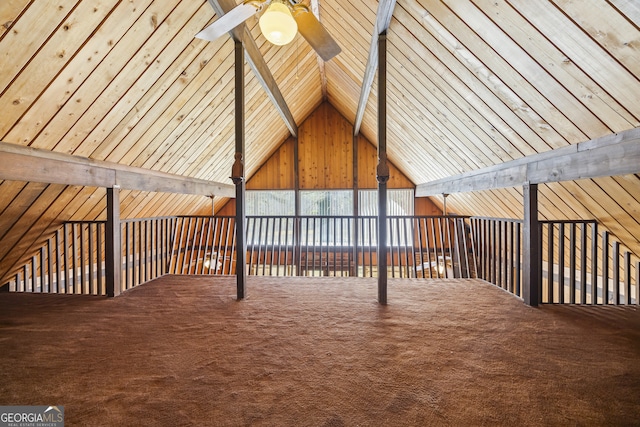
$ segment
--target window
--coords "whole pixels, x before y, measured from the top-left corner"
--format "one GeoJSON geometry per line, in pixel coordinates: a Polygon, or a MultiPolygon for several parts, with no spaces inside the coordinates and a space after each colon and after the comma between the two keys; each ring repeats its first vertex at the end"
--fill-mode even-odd
{"type": "MultiPolygon", "coordinates": [[[[301,216],[348,216],[353,215],[353,190],[348,190],[300,190],[301,216]]],[[[247,216],[295,216],[295,190],[248,190],[246,194],[247,216]]],[[[387,194],[387,215],[392,216],[414,215],[414,189],[388,189],[387,194]]],[[[378,212],[378,191],[373,189],[358,190],[358,204],[360,216],[376,216],[378,212]]]]}
{"type": "Polygon", "coordinates": [[[294,190],[250,190],[246,192],[246,214],[249,216],[291,216],[295,215],[295,194],[294,190]]]}
{"type": "Polygon", "coordinates": [[[340,216],[353,215],[353,190],[306,190],[300,192],[301,215],[306,216],[340,216]]]}
{"type": "MultiPolygon", "coordinates": [[[[387,189],[387,216],[402,216],[414,214],[414,189],[387,189]]],[[[378,212],[378,190],[359,190],[358,194],[359,200],[358,199],[359,216],[377,216],[378,212]]]]}
{"type": "MultiPolygon", "coordinates": [[[[377,239],[378,191],[372,190],[358,190],[359,216],[364,217],[356,220],[352,218],[337,218],[353,216],[353,190],[300,190],[300,214],[303,218],[300,222],[300,243],[304,245],[327,246],[351,246],[354,239],[357,227],[358,244],[362,246],[376,246],[377,239]]],[[[269,216],[282,217],[295,215],[295,190],[248,190],[246,194],[247,216],[269,216]]],[[[253,244],[263,244],[267,242],[289,243],[293,238],[293,218],[259,218],[249,220],[247,227],[249,232],[248,243],[253,244]]],[[[387,216],[410,216],[414,214],[414,189],[388,189],[387,194],[387,216]]],[[[408,218],[390,218],[387,241],[391,245],[411,245],[413,241],[412,220],[408,218]]]]}

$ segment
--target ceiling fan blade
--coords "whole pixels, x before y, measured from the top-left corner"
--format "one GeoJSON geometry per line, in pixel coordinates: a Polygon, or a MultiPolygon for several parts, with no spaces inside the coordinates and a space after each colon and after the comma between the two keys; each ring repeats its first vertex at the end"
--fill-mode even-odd
{"type": "Polygon", "coordinates": [[[219,37],[227,33],[237,26],[245,21],[255,14],[260,8],[260,7],[253,3],[244,3],[237,6],[222,16],[195,36],[197,38],[209,41],[214,41],[219,37]]]}
{"type": "Polygon", "coordinates": [[[341,52],[341,48],[315,16],[305,5],[297,4],[293,8],[293,16],[298,26],[298,31],[318,54],[324,61],[328,61],[341,52]]]}

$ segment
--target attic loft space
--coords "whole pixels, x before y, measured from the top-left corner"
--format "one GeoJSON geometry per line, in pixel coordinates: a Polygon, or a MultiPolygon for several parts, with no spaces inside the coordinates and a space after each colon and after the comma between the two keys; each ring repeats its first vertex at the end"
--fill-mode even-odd
{"type": "MultiPolygon", "coordinates": [[[[376,174],[377,149],[362,136],[353,137],[348,121],[328,104],[323,104],[300,127],[300,138],[287,138],[246,183],[245,265],[247,275],[362,277],[380,277],[379,190],[376,174]]],[[[442,215],[448,197],[441,196],[456,187],[464,191],[482,190],[487,183],[500,187],[537,178],[549,166],[579,164],[580,168],[565,167],[559,179],[570,179],[585,168],[594,174],[636,167],[638,132],[633,131],[560,150],[509,162],[462,176],[416,186],[391,163],[387,194],[388,236],[388,257],[386,268],[391,278],[458,278],[481,277],[520,298],[525,298],[525,244],[527,208],[541,210],[542,202],[533,207],[526,197],[519,203],[526,220],[462,215],[442,215]],[[597,159],[603,150],[620,161],[613,167],[602,167],[597,159]]],[[[11,275],[5,288],[11,291],[116,295],[163,274],[238,275],[238,243],[236,229],[236,203],[233,197],[211,217],[214,204],[195,215],[118,220],[122,247],[126,252],[120,273],[121,289],[109,291],[106,262],[109,221],[71,221],[58,230],[11,275]]],[[[539,222],[542,256],[539,261],[539,303],[638,304],[638,258],[617,236],[592,219],[555,219],[539,222]],[[566,276],[556,273],[567,269],[566,276]]],[[[229,185],[208,188],[231,196],[229,185]]],[[[178,178],[159,174],[154,178],[169,183],[178,178]]],[[[134,170],[118,166],[113,172],[133,174],[134,170]]],[[[121,190],[107,190],[112,198],[121,190]]],[[[531,185],[524,186],[525,195],[531,191],[531,185]]],[[[183,188],[184,183],[176,183],[174,189],[183,188]]],[[[84,162],[81,167],[91,166],[94,162],[84,162]]],[[[132,179],[124,186],[141,181],[132,179]]],[[[57,155],[56,161],[69,158],[57,155]]]]}
{"type": "Polygon", "coordinates": [[[0,5],[0,337],[1,343],[0,394],[8,404],[51,403],[41,411],[68,415],[68,425],[207,424],[340,425],[491,425],[633,424],[640,412],[639,315],[640,293],[640,3],[627,0],[287,0],[161,0],[1,0],[0,5]],[[267,41],[260,27],[261,10],[273,4],[290,11],[298,30],[282,47],[267,41]],[[277,191],[281,201],[261,200],[270,210],[248,211],[251,196],[277,191]]]}
{"type": "MultiPolygon", "coordinates": [[[[618,168],[624,159],[633,160],[634,133],[640,124],[638,66],[630,50],[639,38],[637,9],[628,2],[602,3],[545,2],[361,1],[344,3],[322,0],[311,7],[314,14],[342,50],[328,61],[320,61],[312,44],[300,34],[288,45],[276,47],[264,40],[253,17],[212,42],[193,37],[237,6],[228,1],[144,3],[147,7],[109,0],[97,6],[81,0],[71,3],[14,1],[0,8],[0,55],[5,58],[0,69],[0,141],[40,157],[40,162],[3,176],[0,188],[0,277],[16,275],[67,221],[103,221],[108,219],[105,187],[117,190],[118,216],[123,221],[232,211],[235,189],[230,182],[237,151],[245,153],[241,168],[248,192],[265,188],[305,191],[377,189],[377,176],[389,176],[388,189],[413,189],[417,195],[414,213],[444,210],[442,194],[447,193],[447,212],[469,217],[523,219],[527,204],[521,164],[536,156],[552,157],[573,149],[586,152],[604,138],[622,138],[631,151],[596,166],[597,177],[573,164],[567,170],[580,172],[567,179],[564,166],[545,172],[557,181],[537,180],[538,220],[593,220],[634,254],[640,252],[638,214],[638,171],[618,168]],[[457,182],[503,183],[458,193],[457,182]],[[278,172],[259,178],[268,163],[279,165],[278,155],[289,160],[278,172]],[[329,145],[334,150],[312,158],[314,143],[329,145]],[[436,182],[440,190],[429,194],[436,182]],[[114,188],[124,181],[130,187],[114,188]]],[[[20,153],[12,152],[3,164],[12,165],[20,153]]]]}

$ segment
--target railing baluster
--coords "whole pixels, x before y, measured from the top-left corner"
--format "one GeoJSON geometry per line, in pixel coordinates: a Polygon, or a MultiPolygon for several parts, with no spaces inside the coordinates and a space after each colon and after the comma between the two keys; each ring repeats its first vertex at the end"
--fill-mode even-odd
{"type": "Polygon", "coordinates": [[[580,251],[581,255],[580,274],[580,303],[584,305],[587,301],[586,294],[587,290],[586,286],[587,276],[587,223],[581,223],[581,230],[580,251]]]}
{"type": "MultiPolygon", "coordinates": [[[[229,226],[233,232],[227,234],[225,241],[225,245],[228,247],[231,246],[231,252],[229,256],[229,264],[226,273],[223,266],[222,274],[233,274],[232,264],[234,259],[237,257],[236,250],[236,233],[235,218],[229,218],[229,226]],[[231,239],[231,242],[228,240],[231,239]]],[[[238,268],[242,268],[246,269],[247,263],[243,266],[238,266],[236,261],[236,273],[238,268]]],[[[225,249],[225,256],[227,252],[225,249]]],[[[245,258],[246,256],[246,250],[245,252],[245,258]]]]}
{"type": "MultiPolygon", "coordinates": [[[[598,227],[597,223],[592,223],[591,240],[591,296],[591,305],[598,305],[598,237],[598,227]]],[[[602,296],[604,297],[604,291],[602,296]]],[[[604,305],[604,298],[603,302],[604,305]]]]}
{"type": "MultiPolygon", "coordinates": [[[[191,242],[192,232],[193,218],[189,216],[187,223],[187,228],[186,239],[184,242],[185,247],[183,253],[181,272],[181,274],[185,274],[185,270],[189,264],[189,259],[192,254],[191,242]]],[[[182,245],[182,241],[179,243],[182,245]]]]}
{"type": "MultiPolygon", "coordinates": [[[[448,275],[445,251],[445,244],[446,234],[444,230],[443,221],[441,218],[438,218],[438,227],[440,235],[440,255],[437,259],[438,264],[437,269],[437,277],[441,279],[441,275],[444,275],[444,279],[448,277],[448,275]],[[442,273],[440,268],[441,262],[444,267],[442,273]]],[[[445,218],[444,222],[445,226],[447,222],[445,218]]]]}
{"type": "Polygon", "coordinates": [[[52,241],[53,237],[46,240],[47,254],[47,275],[48,283],[47,292],[52,293],[54,292],[54,284],[53,286],[54,278],[53,264],[52,241]]]}
{"type": "Polygon", "coordinates": [[[609,304],[609,231],[603,231],[602,236],[602,275],[603,279],[602,292],[602,301],[603,305],[609,304]]]}
{"type": "Polygon", "coordinates": [[[79,226],[80,251],[79,255],[80,261],[80,294],[88,293],[86,289],[88,284],[85,271],[86,267],[85,236],[85,224],[81,223],[79,226]]]}
{"type": "Polygon", "coordinates": [[[37,266],[37,257],[34,255],[31,260],[31,292],[37,292],[38,287],[37,284],[38,279],[37,266]]]}
{"type": "Polygon", "coordinates": [[[421,273],[423,278],[425,277],[424,270],[423,245],[424,241],[423,230],[424,223],[425,225],[426,218],[416,218],[417,226],[417,238],[418,250],[419,268],[418,266],[418,262],[414,262],[414,276],[418,279],[418,271],[422,272],[421,273]]]}
{"type": "Polygon", "coordinates": [[[466,278],[471,278],[472,276],[470,269],[471,269],[471,265],[469,261],[469,252],[468,241],[472,244],[470,237],[467,232],[467,230],[470,234],[470,225],[468,229],[464,218],[458,218],[460,229],[462,245],[461,249],[464,255],[464,265],[465,271],[463,277],[466,278]]]}
{"type": "Polygon", "coordinates": [[[95,289],[94,275],[95,271],[94,266],[94,251],[93,228],[93,224],[89,223],[87,226],[88,258],[88,265],[89,269],[88,276],[89,280],[88,287],[88,294],[94,295],[96,294],[95,289]]]}
{"type": "Polygon", "coordinates": [[[46,272],[45,261],[45,250],[44,246],[40,248],[39,255],[40,272],[39,276],[40,280],[40,284],[38,288],[40,293],[43,293],[45,290],[46,272]]]}
{"type": "Polygon", "coordinates": [[[183,225],[184,219],[182,218],[176,218],[175,222],[175,226],[173,234],[173,238],[171,244],[171,253],[169,261],[169,273],[174,274],[177,268],[179,255],[180,255],[181,245],[182,238],[183,228],[182,223],[183,225]],[[180,229],[180,236],[178,239],[178,229],[180,229]]]}
{"type": "Polygon", "coordinates": [[[570,304],[575,304],[576,300],[576,226],[575,222],[570,224],[569,257],[569,272],[570,300],[570,304]]]}
{"type": "Polygon", "coordinates": [[[147,239],[149,246],[147,252],[147,280],[153,279],[157,277],[157,274],[155,270],[156,252],[157,244],[155,231],[155,227],[157,223],[157,219],[147,219],[146,222],[148,229],[148,235],[147,239]]]}
{"type": "Polygon", "coordinates": [[[640,305],[640,262],[639,260],[636,264],[636,274],[635,278],[636,290],[635,299],[636,305],[640,305]]]}
{"type": "Polygon", "coordinates": [[[56,290],[56,294],[61,292],[60,282],[61,284],[61,259],[60,236],[60,229],[57,229],[55,235],[55,252],[56,266],[55,270],[56,290]]]}
{"type": "Polygon", "coordinates": [[[560,304],[564,304],[565,298],[565,276],[564,272],[565,260],[565,230],[564,223],[559,223],[558,244],[558,301],[560,304]]]}
{"type": "Polygon", "coordinates": [[[554,257],[554,244],[555,246],[554,233],[555,227],[554,223],[549,222],[547,225],[548,229],[548,240],[547,238],[548,245],[547,249],[548,269],[547,273],[548,287],[547,291],[548,295],[548,303],[555,303],[554,292],[555,283],[554,276],[554,270],[555,266],[554,257]]]}
{"type": "MultiPolygon", "coordinates": [[[[469,277],[475,278],[479,277],[478,269],[479,267],[478,259],[479,243],[479,236],[477,227],[478,221],[474,219],[470,219],[469,222],[471,236],[470,241],[471,247],[467,249],[470,250],[472,255],[473,263],[473,271],[469,271],[469,277]]],[[[470,268],[471,270],[471,263],[470,268]]]]}
{"type": "Polygon", "coordinates": [[[498,221],[497,226],[497,247],[496,251],[497,257],[497,263],[496,270],[497,274],[496,279],[496,284],[501,288],[505,289],[502,276],[504,252],[503,245],[503,231],[504,221],[498,221]]]}
{"type": "Polygon", "coordinates": [[[20,291],[23,292],[28,292],[28,273],[28,263],[25,263],[24,267],[23,265],[23,282],[20,291]]]}
{"type": "Polygon", "coordinates": [[[131,231],[132,223],[128,222],[124,222],[125,247],[125,289],[129,289],[131,287],[132,273],[132,268],[133,260],[131,259],[132,255],[131,240],[131,231]]]}
{"type": "Polygon", "coordinates": [[[373,271],[374,261],[373,256],[374,250],[376,254],[376,259],[378,255],[377,252],[377,242],[378,238],[377,233],[378,228],[377,225],[377,218],[370,217],[368,220],[369,230],[369,276],[373,278],[373,271]]]}
{"type": "MultiPolygon", "coordinates": [[[[227,217],[227,230],[225,236],[224,245],[222,245],[222,239],[220,239],[220,245],[218,251],[219,256],[216,259],[216,264],[222,264],[216,266],[216,271],[224,271],[225,262],[227,253],[227,249],[229,240],[229,236],[232,236],[235,231],[235,227],[232,228],[233,224],[232,221],[235,221],[235,218],[227,217]]],[[[245,265],[241,267],[246,269],[246,262],[245,265]]]]}
{"type": "Polygon", "coordinates": [[[485,257],[484,264],[485,262],[484,271],[484,279],[491,283],[493,279],[492,272],[492,259],[494,255],[492,235],[492,231],[495,223],[494,221],[484,220],[485,250],[484,248],[485,257]]]}
{"type": "Polygon", "coordinates": [[[273,270],[276,252],[276,220],[279,220],[279,218],[272,218],[271,237],[271,248],[269,256],[270,262],[269,271],[269,275],[273,275],[273,270]]]}
{"type": "Polygon", "coordinates": [[[143,283],[148,281],[150,278],[150,254],[152,250],[152,241],[150,237],[149,228],[149,220],[143,220],[144,228],[144,242],[145,242],[143,250],[144,260],[144,279],[143,283]]]}
{"type": "Polygon", "coordinates": [[[631,281],[632,277],[631,272],[631,254],[629,251],[625,251],[624,256],[624,262],[625,282],[626,286],[625,287],[625,305],[631,305],[631,297],[632,285],[631,281]]]}
{"type": "MultiPolygon", "coordinates": [[[[211,255],[212,249],[210,248],[211,232],[212,223],[214,219],[213,217],[206,218],[207,224],[207,228],[205,241],[204,246],[204,253],[199,274],[211,274],[211,269],[207,268],[207,264],[210,268],[211,264],[211,255]]],[[[198,274],[197,270],[195,274],[198,274]]]]}
{"type": "Polygon", "coordinates": [[[75,295],[78,291],[78,281],[77,258],[77,224],[72,224],[72,257],[73,277],[73,281],[71,284],[71,293],[75,295]]]}
{"type": "Polygon", "coordinates": [[[517,221],[516,226],[516,244],[515,248],[516,260],[516,264],[515,268],[516,274],[515,281],[516,279],[516,287],[515,294],[520,297],[522,297],[521,292],[521,258],[521,238],[522,232],[521,234],[522,223],[517,221]]]}
{"type": "Polygon", "coordinates": [[[103,227],[103,223],[97,223],[96,227],[97,231],[97,236],[96,240],[97,252],[96,256],[98,269],[97,278],[97,295],[104,295],[106,290],[103,290],[103,280],[102,282],[104,271],[102,266],[103,250],[103,243],[102,239],[103,227]]]}
{"type": "Polygon", "coordinates": [[[612,254],[613,292],[613,305],[620,305],[620,244],[617,240],[613,242],[612,254]]]}
{"type": "MultiPolygon", "coordinates": [[[[137,270],[138,262],[138,251],[136,242],[138,241],[136,231],[139,228],[136,226],[136,222],[131,222],[131,237],[132,267],[132,272],[131,283],[127,284],[126,289],[129,289],[137,285],[138,275],[138,268],[137,270]]],[[[184,269],[181,273],[184,274],[184,269]]]]}

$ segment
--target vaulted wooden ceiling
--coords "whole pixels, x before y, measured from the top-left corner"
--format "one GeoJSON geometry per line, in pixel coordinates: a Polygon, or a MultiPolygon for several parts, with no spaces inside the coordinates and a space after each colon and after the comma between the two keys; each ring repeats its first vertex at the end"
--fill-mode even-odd
{"type": "MultiPolygon", "coordinates": [[[[640,2],[629,0],[397,0],[388,32],[388,150],[390,158],[416,185],[640,126],[640,2]]],[[[229,182],[234,148],[234,44],[227,35],[211,43],[193,37],[216,18],[208,0],[3,0],[0,4],[0,141],[34,147],[220,182],[229,182]]],[[[343,49],[341,54],[324,64],[299,34],[291,45],[277,47],[265,41],[253,17],[246,22],[298,125],[326,99],[350,122],[354,122],[379,2],[368,0],[312,0],[322,22],[343,49]]],[[[96,219],[104,215],[104,189],[7,181],[0,183],[0,277],[54,225],[68,219],[96,219]]],[[[640,253],[640,178],[632,175],[545,185],[541,195],[543,217],[598,218],[634,251],[640,253]]],[[[291,133],[247,65],[246,71],[246,170],[250,176],[291,133]]],[[[123,217],[194,213],[211,203],[206,197],[130,192],[123,193],[123,217]]],[[[521,188],[451,195],[447,205],[459,213],[521,218],[521,188]]],[[[363,117],[361,133],[374,143],[377,139],[377,85],[375,81],[363,117]]]]}

